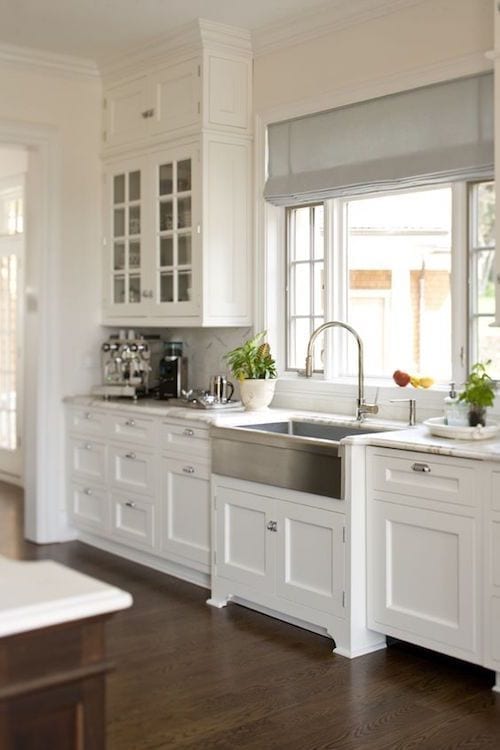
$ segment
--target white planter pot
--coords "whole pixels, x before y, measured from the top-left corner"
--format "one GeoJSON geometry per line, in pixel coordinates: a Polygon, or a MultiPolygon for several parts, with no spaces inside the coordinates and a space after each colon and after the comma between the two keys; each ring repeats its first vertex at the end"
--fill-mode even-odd
{"type": "Polygon", "coordinates": [[[273,398],[276,385],[276,379],[247,379],[240,382],[240,390],[241,400],[246,410],[251,411],[258,411],[267,409],[273,398]]]}

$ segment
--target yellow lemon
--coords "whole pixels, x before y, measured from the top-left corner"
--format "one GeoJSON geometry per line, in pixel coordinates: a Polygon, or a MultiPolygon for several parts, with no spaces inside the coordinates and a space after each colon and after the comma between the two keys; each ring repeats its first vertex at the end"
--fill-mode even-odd
{"type": "Polygon", "coordinates": [[[421,383],[420,378],[416,376],[411,376],[410,378],[410,382],[413,387],[418,388],[420,387],[421,383]]]}
{"type": "Polygon", "coordinates": [[[434,383],[434,379],[429,377],[424,377],[420,378],[420,386],[424,388],[430,388],[434,383]]]}

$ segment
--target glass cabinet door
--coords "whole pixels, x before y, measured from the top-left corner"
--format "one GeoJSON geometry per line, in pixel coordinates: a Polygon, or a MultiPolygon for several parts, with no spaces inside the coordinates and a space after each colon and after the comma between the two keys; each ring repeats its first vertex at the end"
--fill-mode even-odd
{"type": "Polygon", "coordinates": [[[136,169],[122,171],[112,175],[112,218],[111,227],[112,283],[111,298],[114,305],[128,304],[133,305],[140,303],[142,294],[142,230],[143,232],[141,170],[136,169]]]}
{"type": "Polygon", "coordinates": [[[157,302],[162,303],[170,303],[191,302],[193,295],[193,225],[192,202],[193,196],[192,157],[167,159],[156,164],[157,235],[157,263],[156,267],[157,281],[157,302]]]}

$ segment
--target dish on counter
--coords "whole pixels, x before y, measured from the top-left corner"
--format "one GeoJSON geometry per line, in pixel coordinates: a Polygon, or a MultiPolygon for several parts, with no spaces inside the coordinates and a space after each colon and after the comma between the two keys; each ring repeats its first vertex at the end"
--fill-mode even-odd
{"type": "Polygon", "coordinates": [[[494,422],[490,422],[485,426],[478,425],[474,427],[466,426],[456,426],[446,424],[443,417],[436,417],[424,421],[423,423],[432,435],[451,439],[466,440],[483,440],[493,438],[498,432],[500,426],[494,422]]]}

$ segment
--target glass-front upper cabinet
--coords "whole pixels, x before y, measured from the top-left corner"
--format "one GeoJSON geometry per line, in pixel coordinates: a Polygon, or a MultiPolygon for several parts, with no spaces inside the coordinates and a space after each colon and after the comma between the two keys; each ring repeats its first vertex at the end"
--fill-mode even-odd
{"type": "Polygon", "coordinates": [[[110,234],[111,248],[111,285],[110,296],[112,305],[139,305],[143,295],[143,240],[143,172],[137,167],[114,172],[110,175],[111,185],[111,230],[110,234]]]}
{"type": "Polygon", "coordinates": [[[176,151],[156,158],[154,169],[155,174],[156,230],[155,301],[161,305],[175,306],[188,312],[194,303],[194,275],[196,266],[195,233],[195,194],[193,190],[195,160],[191,151],[176,151]]]}

